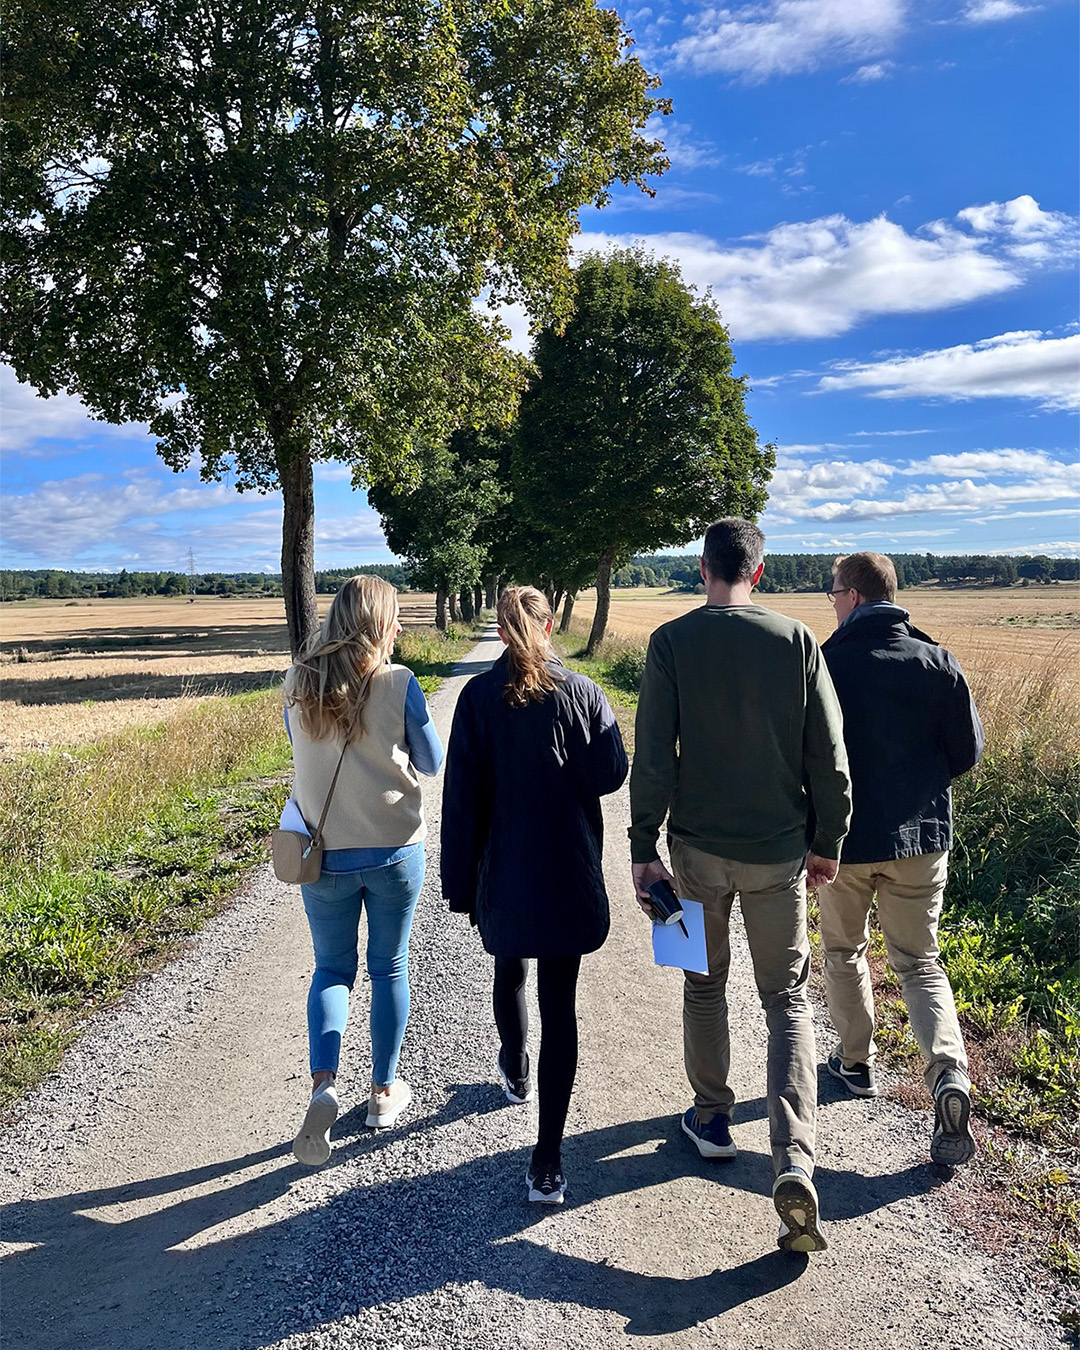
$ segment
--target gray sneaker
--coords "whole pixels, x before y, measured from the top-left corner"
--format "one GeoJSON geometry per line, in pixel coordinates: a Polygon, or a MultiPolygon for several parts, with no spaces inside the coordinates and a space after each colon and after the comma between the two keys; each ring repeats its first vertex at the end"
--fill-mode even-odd
{"type": "Polygon", "coordinates": [[[369,1128],[387,1128],[393,1126],[402,1112],[411,1103],[412,1095],[410,1086],[402,1080],[396,1079],[387,1093],[373,1091],[369,1096],[368,1111],[365,1124],[369,1128]]]}
{"type": "Polygon", "coordinates": [[[818,1223],[818,1197],[812,1182],[807,1174],[800,1168],[789,1168],[777,1176],[773,1186],[773,1202],[781,1221],[777,1244],[781,1250],[808,1253],[826,1250],[828,1245],[818,1223]]]}
{"type": "Polygon", "coordinates": [[[293,1152],[298,1161],[309,1166],[320,1166],[329,1159],[331,1151],[329,1132],[337,1118],[340,1109],[334,1079],[325,1082],[313,1093],[301,1128],[293,1143],[293,1152]]]}
{"type": "Polygon", "coordinates": [[[947,1070],[938,1080],[934,1090],[935,1108],[935,1126],[930,1148],[931,1159],[937,1164],[952,1167],[968,1162],[973,1157],[976,1146],[970,1123],[971,1109],[970,1091],[959,1077],[947,1070]]]}

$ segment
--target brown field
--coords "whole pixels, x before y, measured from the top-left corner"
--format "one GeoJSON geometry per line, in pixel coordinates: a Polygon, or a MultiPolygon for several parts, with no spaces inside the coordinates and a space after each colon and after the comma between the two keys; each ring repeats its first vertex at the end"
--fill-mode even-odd
{"type": "MultiPolygon", "coordinates": [[[[21,602],[0,607],[0,668],[2,675],[0,758],[29,749],[88,742],[122,727],[167,720],[195,700],[274,685],[289,662],[282,601],[178,597],[166,599],[21,602]]],[[[1080,678],[1080,587],[1060,584],[1046,587],[975,590],[913,588],[899,597],[917,624],[953,650],[973,677],[1020,678],[1048,664],[1064,665],[1080,678]]],[[[704,602],[700,596],[680,596],[657,590],[615,591],[609,629],[618,636],[643,642],[656,626],[704,602]]],[[[822,641],[834,628],[828,599],[816,593],[759,596],[760,603],[806,622],[822,641]]],[[[402,617],[407,626],[432,623],[435,599],[428,594],[402,596],[402,617]]],[[[575,627],[591,619],[595,595],[589,590],[576,603],[575,627]]]]}
{"type": "MultiPolygon", "coordinates": [[[[1062,583],[1047,586],[982,589],[940,589],[934,585],[906,589],[897,601],[910,611],[912,622],[954,652],[966,669],[1012,675],[1024,674],[1046,661],[1070,661],[1080,676],[1080,586],[1062,583]]],[[[705,602],[702,596],[680,596],[652,589],[614,590],[608,631],[623,638],[644,641],[657,626],[705,602]]],[[[821,593],[785,593],[754,596],[758,603],[804,622],[822,642],[836,627],[829,600],[821,593]]],[[[582,595],[575,606],[575,621],[591,621],[596,597],[591,590],[582,595]]]]}
{"type": "MultiPolygon", "coordinates": [[[[161,599],[17,602],[0,607],[0,670],[2,674],[0,758],[29,749],[88,742],[123,727],[166,720],[195,701],[221,694],[264,688],[277,682],[290,661],[282,600],[272,600],[169,597],[161,599]]],[[[434,596],[419,594],[402,596],[402,618],[407,627],[434,622],[434,596]]],[[[323,613],[330,597],[320,597],[323,613]]]]}

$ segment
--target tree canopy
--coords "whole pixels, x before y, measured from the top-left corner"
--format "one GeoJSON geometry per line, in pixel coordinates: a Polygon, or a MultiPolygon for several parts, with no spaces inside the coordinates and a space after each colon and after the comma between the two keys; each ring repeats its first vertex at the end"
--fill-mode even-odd
{"type": "Polygon", "coordinates": [[[764,507],[774,457],[771,446],[761,447],[745,412],[743,378],[732,375],[733,357],[726,329],[710,296],[700,296],[684,283],[676,266],[635,249],[584,257],[577,270],[576,311],[563,332],[548,326],[540,332],[533,351],[537,374],[522,399],[514,474],[516,506],[531,520],[544,527],[570,559],[592,558],[599,591],[589,650],[594,651],[606,629],[611,568],[637,552],[664,544],[679,545],[702,533],[710,522],[729,513],[753,517],[764,507]]]}
{"type": "Polygon", "coordinates": [[[505,418],[521,368],[499,340],[500,326],[473,301],[520,301],[542,321],[566,315],[572,290],[567,254],[581,204],[603,200],[611,182],[638,183],[665,166],[660,146],[641,132],[660,102],[649,95],[656,83],[631,54],[618,15],[586,0],[416,0],[389,8],[379,0],[323,0],[286,6],[271,0],[161,0],[141,8],[119,0],[27,0],[9,15],[5,64],[3,265],[4,357],[43,394],[66,388],[106,421],[147,421],[168,464],[284,497],[282,573],[294,651],[315,625],[313,461],[337,457],[353,464],[357,481],[390,481],[416,474],[413,446],[434,442],[454,427],[505,418]]]}

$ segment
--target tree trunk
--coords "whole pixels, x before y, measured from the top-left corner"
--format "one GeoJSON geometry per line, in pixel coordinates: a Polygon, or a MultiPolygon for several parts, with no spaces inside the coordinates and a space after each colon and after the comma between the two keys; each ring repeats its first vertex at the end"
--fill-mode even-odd
{"type": "Polygon", "coordinates": [[[485,595],[484,608],[491,610],[495,609],[497,603],[498,589],[498,577],[489,577],[485,584],[485,595]]]}
{"type": "Polygon", "coordinates": [[[482,586],[478,582],[474,587],[473,592],[474,614],[478,617],[484,607],[484,595],[482,586]]]}
{"type": "Polygon", "coordinates": [[[473,608],[473,597],[472,588],[468,586],[463,586],[460,592],[460,604],[461,616],[465,622],[471,624],[475,616],[473,608]]]}
{"type": "Polygon", "coordinates": [[[569,632],[576,595],[576,592],[568,591],[565,597],[562,616],[558,631],[562,634],[569,632]]]}
{"type": "Polygon", "coordinates": [[[560,588],[555,589],[551,602],[551,608],[553,616],[557,613],[563,597],[564,591],[560,588]]]}
{"type": "Polygon", "coordinates": [[[452,589],[448,594],[448,601],[451,623],[458,624],[460,615],[458,611],[457,594],[452,589]]]}
{"type": "Polygon", "coordinates": [[[615,547],[608,547],[600,556],[598,563],[596,586],[597,593],[595,614],[586,649],[586,657],[593,657],[605,637],[610,607],[610,586],[611,572],[616,552],[615,547]]]}
{"type": "Polygon", "coordinates": [[[312,463],[308,445],[277,449],[276,458],[284,508],[282,534],[282,581],[291,652],[295,659],[319,625],[314,573],[314,528],[315,514],[312,463]]]}
{"type": "Polygon", "coordinates": [[[441,631],[445,631],[447,624],[447,593],[445,587],[438,587],[436,590],[436,611],[435,624],[437,629],[441,631]]]}

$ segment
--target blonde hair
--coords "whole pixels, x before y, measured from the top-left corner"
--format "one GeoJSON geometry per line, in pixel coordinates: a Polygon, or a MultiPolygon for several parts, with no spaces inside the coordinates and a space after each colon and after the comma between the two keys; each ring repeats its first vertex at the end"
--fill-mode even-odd
{"type": "Polygon", "coordinates": [[[863,552],[836,558],[833,564],[834,577],[844,587],[855,589],[869,602],[889,601],[894,603],[897,589],[897,576],[893,562],[889,557],[873,552],[863,552]]]}
{"type": "Polygon", "coordinates": [[[396,632],[398,605],[396,589],[381,577],[359,575],[346,580],[334,598],[321,630],[307,643],[290,670],[286,687],[286,705],[299,707],[301,726],[316,741],[338,734],[356,740],[363,733],[362,714],[370,693],[370,676],[388,660],[396,632]]]}
{"type": "Polygon", "coordinates": [[[510,587],[500,595],[497,607],[497,620],[507,645],[510,675],[504,695],[512,706],[523,707],[530,701],[542,699],[555,688],[557,677],[547,666],[553,655],[545,628],[552,620],[552,611],[546,597],[534,587],[510,587]]]}

